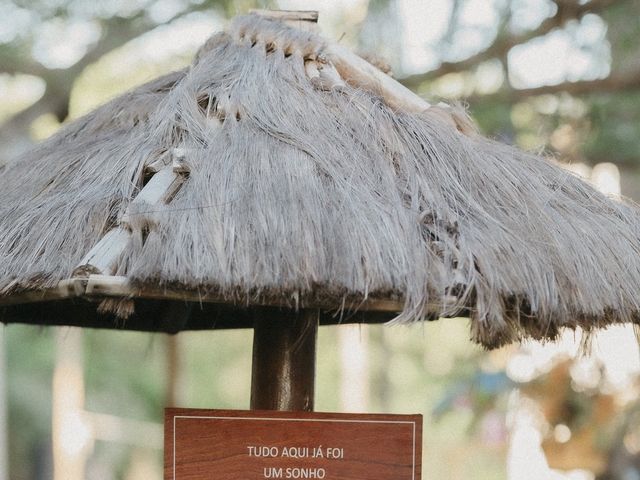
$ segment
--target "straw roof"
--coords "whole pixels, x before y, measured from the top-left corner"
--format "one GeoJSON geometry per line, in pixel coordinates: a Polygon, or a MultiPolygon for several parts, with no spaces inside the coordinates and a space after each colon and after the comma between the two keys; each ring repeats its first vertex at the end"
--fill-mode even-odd
{"type": "Polygon", "coordinates": [[[158,315],[157,299],[184,300],[197,310],[200,301],[224,305],[224,326],[233,326],[233,315],[244,318],[238,306],[320,307],[329,311],[387,312],[383,317],[362,317],[374,321],[396,317],[400,323],[443,316],[470,316],[473,338],[489,348],[524,337],[553,338],[561,326],[591,328],[617,322],[638,322],[640,278],[640,217],[636,207],[606,198],[582,180],[544,159],[476,135],[458,112],[443,107],[413,108],[397,100],[384,82],[366,82],[351,73],[324,38],[273,19],[252,15],[237,17],[226,32],[214,35],[201,49],[191,67],[147,84],[86,115],[5,168],[0,177],[0,301],[1,320],[63,323],[71,310],[96,311],[96,303],[77,301],[61,304],[60,300],[81,297],[102,300],[99,326],[169,330],[220,326],[202,319],[192,324],[130,320],[147,311],[158,315]],[[29,310],[17,304],[40,303],[29,310]]]}

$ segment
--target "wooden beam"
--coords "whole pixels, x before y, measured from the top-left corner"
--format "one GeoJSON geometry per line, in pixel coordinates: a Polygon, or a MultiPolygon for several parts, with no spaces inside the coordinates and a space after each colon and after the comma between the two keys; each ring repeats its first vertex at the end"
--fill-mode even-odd
{"type": "MultiPolygon", "coordinates": [[[[49,289],[29,291],[10,296],[0,297],[0,305],[14,305],[28,303],[35,303],[79,297],[90,299],[101,299],[107,297],[153,300],[160,300],[201,303],[227,304],[231,308],[274,307],[296,311],[304,309],[316,309],[326,312],[335,312],[339,324],[342,311],[347,315],[357,312],[374,312],[395,314],[404,310],[404,298],[391,299],[371,297],[363,300],[345,300],[340,306],[333,301],[293,296],[288,301],[284,298],[273,296],[254,297],[249,300],[240,296],[235,302],[219,292],[172,287],[154,286],[133,286],[127,277],[93,274],[87,277],[78,277],[62,281],[55,287],[49,289]]],[[[457,298],[449,295],[442,303],[434,302],[427,305],[426,312],[436,318],[441,314],[446,317],[457,316],[459,312],[446,307],[457,304],[457,298]]]]}
{"type": "MultiPolygon", "coordinates": [[[[134,312],[127,320],[118,319],[114,315],[97,312],[99,303],[88,298],[84,298],[11,305],[0,305],[0,323],[20,323],[34,325],[69,326],[79,326],[85,328],[112,329],[132,331],[148,331],[175,334],[182,331],[220,330],[254,328],[256,313],[272,316],[279,316],[282,311],[289,311],[284,307],[241,306],[216,303],[203,303],[161,300],[133,299],[135,306],[134,312]]],[[[321,311],[320,325],[353,324],[382,324],[393,320],[397,314],[393,312],[359,311],[335,315],[333,310],[321,311]]]]}
{"type": "Polygon", "coordinates": [[[324,63],[317,60],[309,60],[305,62],[305,71],[311,82],[318,88],[324,90],[338,89],[346,85],[335,68],[331,63],[324,63]]]}
{"type": "MultiPolygon", "coordinates": [[[[215,303],[230,303],[229,298],[217,292],[200,291],[158,286],[154,287],[147,286],[139,287],[133,286],[125,276],[90,275],[87,280],[86,291],[86,297],[125,297],[151,299],[177,300],[194,302],[215,303]]],[[[312,308],[330,310],[339,310],[335,302],[308,301],[303,298],[292,298],[289,303],[282,299],[277,299],[266,297],[257,297],[248,302],[241,300],[236,301],[238,306],[275,306],[293,309],[312,308]]],[[[343,308],[347,311],[372,311],[399,312],[404,309],[403,299],[393,300],[371,298],[360,302],[345,302],[343,308]]]]}
{"type": "Polygon", "coordinates": [[[23,291],[12,295],[6,295],[0,296],[0,305],[16,305],[28,303],[35,303],[80,297],[85,294],[87,279],[78,277],[60,281],[57,285],[51,288],[34,290],[23,291]]]}
{"type": "Polygon", "coordinates": [[[392,107],[419,114],[429,108],[431,104],[347,48],[334,42],[327,46],[327,60],[334,65],[341,77],[349,84],[375,92],[384,98],[392,107]]]}
{"type": "Polygon", "coordinates": [[[184,153],[182,156],[174,159],[171,165],[166,166],[155,173],[130,203],[123,215],[119,218],[117,226],[106,233],[102,239],[90,250],[74,269],[73,276],[86,276],[91,274],[108,275],[113,275],[117,268],[117,261],[129,245],[131,240],[131,234],[130,225],[132,216],[144,214],[145,205],[149,207],[169,202],[185,180],[189,172],[188,168],[182,160],[184,153]],[[142,208],[142,212],[136,211],[142,208]]]}
{"type": "MultiPolygon", "coordinates": [[[[311,81],[315,83],[322,88],[329,89],[342,86],[346,82],[353,86],[371,91],[384,98],[391,107],[413,113],[421,113],[432,107],[430,103],[364,59],[347,48],[335,42],[330,42],[327,46],[325,57],[316,61],[309,61],[305,63],[305,70],[311,81]]],[[[318,19],[318,12],[251,10],[256,14],[270,18],[278,19],[291,26],[308,31],[311,25],[315,25],[318,19]]],[[[465,135],[474,135],[476,131],[474,126],[468,123],[468,119],[461,119],[446,103],[440,102],[434,112],[445,120],[453,127],[465,135]]]]}
{"type": "Polygon", "coordinates": [[[168,335],[165,339],[166,352],[165,354],[166,364],[165,401],[164,403],[165,407],[174,407],[179,406],[179,383],[181,366],[180,349],[177,335],[168,335]]]}
{"type": "Polygon", "coordinates": [[[283,10],[250,9],[250,12],[264,17],[276,19],[287,22],[288,21],[305,21],[314,23],[318,23],[319,13],[320,12],[311,10],[307,11],[283,10]]]}
{"type": "Polygon", "coordinates": [[[8,424],[8,409],[7,366],[6,340],[5,335],[6,329],[3,328],[0,332],[0,422],[0,479],[9,479],[9,447],[8,424]]]}
{"type": "MultiPolygon", "coordinates": [[[[391,106],[412,112],[422,112],[431,106],[428,102],[368,62],[345,47],[334,42],[328,45],[327,51],[328,61],[332,64],[343,79],[352,85],[372,91],[384,97],[391,106]]],[[[301,27],[294,22],[306,22],[317,23],[319,15],[317,11],[290,11],[252,10],[253,13],[269,18],[278,19],[295,27],[301,27]]]]}
{"type": "Polygon", "coordinates": [[[73,276],[88,275],[94,273],[105,275],[110,275],[115,273],[117,261],[129,244],[131,237],[131,233],[128,229],[121,227],[117,227],[107,232],[104,236],[85,256],[76,267],[73,272],[73,276]]]}
{"type": "MultiPolygon", "coordinates": [[[[179,163],[175,158],[172,163],[154,174],[131,202],[120,220],[120,223],[127,225],[131,222],[131,216],[143,214],[145,212],[139,212],[134,208],[146,205],[147,206],[159,205],[163,203],[168,203],[185,179],[178,169],[179,163]]],[[[183,172],[189,172],[185,168],[183,172]]]]}
{"type": "Polygon", "coordinates": [[[313,411],[314,401],[316,344],[319,316],[318,310],[306,310],[297,313],[285,312],[273,317],[261,315],[257,316],[254,331],[252,379],[251,388],[251,410],[313,411]]]}

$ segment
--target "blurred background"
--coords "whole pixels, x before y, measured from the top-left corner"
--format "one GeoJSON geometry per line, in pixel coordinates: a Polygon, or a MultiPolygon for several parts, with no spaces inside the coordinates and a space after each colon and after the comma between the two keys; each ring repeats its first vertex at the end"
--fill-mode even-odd
{"type": "MultiPolygon", "coordinates": [[[[462,101],[486,135],[552,156],[611,196],[640,197],[640,0],[279,0],[0,0],[0,176],[4,163],[74,119],[131,87],[188,64],[199,45],[233,16],[252,8],[317,9],[324,34],[363,53],[383,57],[400,81],[429,100],[462,101]]],[[[318,350],[317,411],[420,413],[424,415],[423,479],[509,479],[640,480],[640,353],[632,328],[615,327],[588,339],[569,331],[555,344],[530,343],[487,353],[470,343],[467,319],[453,319],[406,327],[321,327],[318,350]]],[[[170,338],[160,334],[12,326],[0,329],[0,479],[37,480],[54,479],[162,479],[162,407],[171,404],[188,407],[246,409],[249,403],[252,333],[247,330],[186,333],[170,338]]]]}

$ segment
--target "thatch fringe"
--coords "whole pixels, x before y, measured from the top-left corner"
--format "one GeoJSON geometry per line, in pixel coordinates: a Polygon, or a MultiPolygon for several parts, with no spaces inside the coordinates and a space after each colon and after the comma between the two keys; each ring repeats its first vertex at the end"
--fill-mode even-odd
{"type": "Polygon", "coordinates": [[[284,298],[295,292],[349,296],[400,295],[406,302],[399,323],[422,319],[428,303],[441,303],[441,315],[472,314],[472,338],[490,347],[528,336],[551,339],[562,326],[592,328],[614,322],[638,322],[640,275],[640,218],[637,207],[608,199],[582,180],[541,158],[475,135],[463,135],[435,108],[416,114],[391,108],[379,95],[346,84],[327,90],[309,81],[304,62],[323,60],[324,43],[317,35],[252,15],[236,19],[229,32],[216,35],[201,49],[192,68],[149,84],[79,120],[6,169],[0,178],[0,291],[48,286],[65,277],[101,237],[116,224],[149,175],[148,166],[176,147],[184,153],[189,177],[168,204],[138,207],[127,216],[132,238],[113,274],[125,275],[137,284],[177,284],[187,288],[239,292],[280,292],[284,298]]]}

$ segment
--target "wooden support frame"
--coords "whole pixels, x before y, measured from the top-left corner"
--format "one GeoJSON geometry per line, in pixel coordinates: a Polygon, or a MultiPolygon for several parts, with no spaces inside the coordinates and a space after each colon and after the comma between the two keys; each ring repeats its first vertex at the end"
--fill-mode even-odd
{"type": "Polygon", "coordinates": [[[116,268],[116,263],[129,244],[131,236],[131,232],[127,229],[120,226],[107,232],[102,238],[85,256],[79,263],[74,270],[74,275],[79,275],[94,273],[113,273],[116,268]]]}
{"type": "Polygon", "coordinates": [[[342,78],[349,84],[375,92],[384,98],[392,107],[405,110],[414,113],[420,113],[430,108],[431,104],[362,58],[345,47],[336,43],[330,43],[327,48],[328,54],[328,61],[332,63],[342,78]]]}
{"type": "Polygon", "coordinates": [[[304,21],[313,23],[317,23],[319,18],[319,12],[314,10],[303,11],[293,10],[278,10],[256,9],[251,9],[250,12],[258,15],[276,19],[283,21],[304,21]]]}
{"type": "Polygon", "coordinates": [[[174,157],[171,165],[165,166],[155,172],[148,182],[132,200],[124,213],[118,221],[118,225],[106,233],[102,238],[85,256],[76,267],[73,272],[73,276],[86,276],[92,274],[113,275],[117,269],[117,262],[129,245],[131,240],[131,226],[132,216],[141,214],[135,210],[147,208],[169,202],[175,193],[186,179],[189,172],[188,168],[174,152],[174,157]]]}
{"type": "Polygon", "coordinates": [[[0,306],[5,306],[33,303],[47,302],[47,301],[68,299],[80,297],[85,295],[87,283],[87,278],[76,277],[60,281],[56,286],[47,289],[31,290],[24,291],[13,294],[0,297],[0,306]]]}
{"type": "MultiPolygon", "coordinates": [[[[364,312],[397,313],[404,309],[404,299],[400,297],[396,299],[370,297],[369,299],[346,301],[338,308],[335,303],[311,298],[302,298],[298,295],[292,296],[288,302],[285,298],[255,297],[248,301],[241,297],[234,303],[220,292],[164,286],[134,286],[127,277],[95,274],[86,276],[75,277],[59,282],[57,286],[47,289],[21,292],[14,295],[0,297],[0,306],[42,302],[78,298],[94,299],[113,298],[177,301],[198,303],[234,304],[239,307],[278,307],[295,311],[306,309],[314,309],[326,311],[364,312]]],[[[458,305],[458,299],[453,296],[446,298],[444,304],[432,303],[426,306],[426,313],[447,315],[447,306],[458,305]]]]}
{"type": "MultiPolygon", "coordinates": [[[[399,108],[416,113],[422,112],[431,107],[431,104],[347,48],[335,42],[329,42],[326,50],[327,56],[326,60],[335,68],[343,80],[354,86],[370,90],[382,96],[393,108],[399,108]]],[[[317,11],[291,11],[251,10],[258,15],[279,20],[293,27],[298,28],[308,29],[317,23],[319,15],[317,11]]]]}
{"type": "MultiPolygon", "coordinates": [[[[266,410],[312,411],[314,406],[316,347],[320,310],[339,310],[334,303],[327,304],[314,300],[302,300],[293,294],[290,303],[282,299],[259,298],[240,302],[245,306],[282,307],[277,313],[256,309],[255,313],[251,397],[251,409],[266,410]]],[[[104,236],[87,254],[76,268],[72,278],[60,282],[52,288],[41,291],[28,291],[0,299],[0,306],[43,302],[83,297],[90,300],[109,298],[158,300],[191,302],[232,303],[220,293],[158,286],[133,286],[126,277],[114,276],[117,262],[128,246],[131,238],[132,217],[140,214],[145,207],[169,202],[189,174],[188,165],[183,161],[184,150],[175,148],[170,166],[165,163],[166,158],[147,165],[147,171],[155,173],[134,199],[115,227],[104,236]]],[[[432,107],[429,103],[362,58],[335,42],[328,42],[324,55],[305,64],[307,75],[322,88],[330,89],[343,87],[346,82],[353,87],[365,89],[383,97],[391,107],[419,114],[432,107]]],[[[404,308],[404,300],[398,299],[371,299],[342,305],[342,310],[384,313],[401,312],[404,308]]],[[[257,11],[258,14],[274,18],[300,29],[315,30],[319,12],[257,11]]],[[[441,305],[428,305],[427,312],[440,313],[444,309],[441,305]]],[[[457,304],[457,299],[451,297],[451,305],[457,304]]],[[[181,315],[171,315],[173,319],[181,315]]]]}

